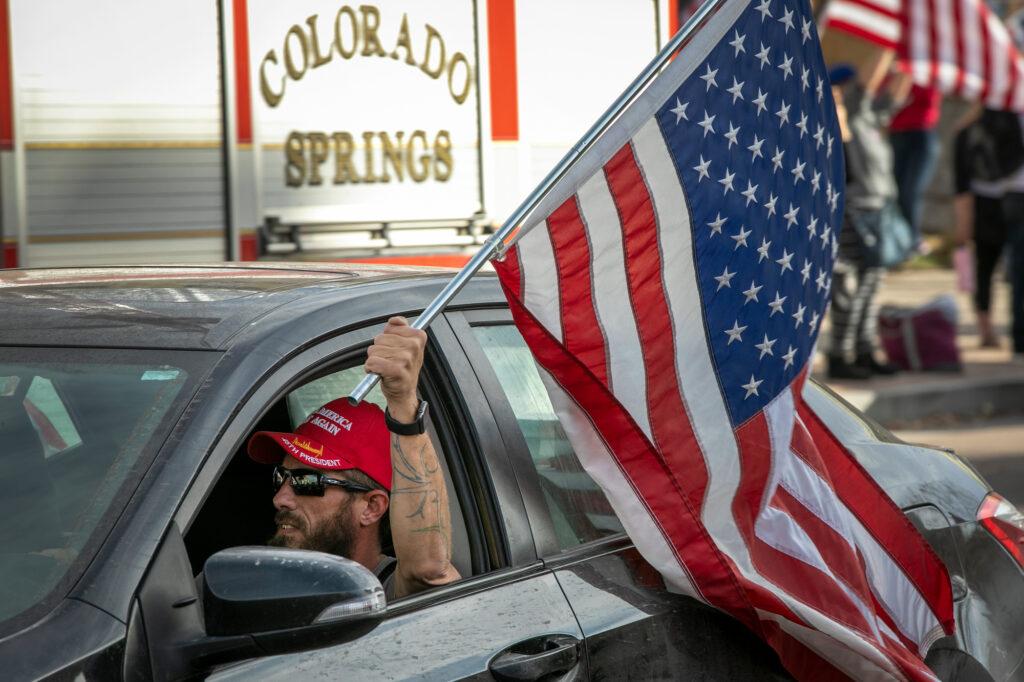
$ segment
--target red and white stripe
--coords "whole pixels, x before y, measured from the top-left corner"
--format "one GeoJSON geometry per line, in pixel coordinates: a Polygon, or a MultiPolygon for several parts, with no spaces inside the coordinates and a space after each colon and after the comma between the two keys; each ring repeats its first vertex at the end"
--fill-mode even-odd
{"type": "MultiPolygon", "coordinates": [[[[800,399],[803,375],[756,416],[733,431],[719,386],[701,310],[688,213],[685,193],[657,122],[651,119],[630,131],[606,135],[621,145],[600,148],[562,182],[563,201],[526,231],[495,265],[517,324],[538,361],[558,415],[585,468],[602,487],[637,548],[663,576],[670,589],[698,598],[735,616],[772,645],[789,671],[801,679],[935,679],[922,660],[932,642],[952,630],[952,603],[947,572],[906,518],[800,399]]],[[[688,75],[694,60],[675,60],[663,87],[670,90],[688,75]]],[[[704,40],[718,40],[731,20],[716,15],[702,31],[704,40]]]]}
{"type": "Polygon", "coordinates": [[[1024,112],[1024,59],[1002,20],[981,0],[829,0],[822,19],[823,29],[842,31],[865,39],[884,47],[897,49],[917,84],[971,100],[980,100],[992,108],[1024,112]]]}

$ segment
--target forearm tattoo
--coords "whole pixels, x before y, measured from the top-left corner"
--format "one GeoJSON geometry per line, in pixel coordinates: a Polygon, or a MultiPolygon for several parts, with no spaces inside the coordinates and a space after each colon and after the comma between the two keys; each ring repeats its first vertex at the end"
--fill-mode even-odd
{"type": "Polygon", "coordinates": [[[441,508],[448,503],[440,487],[445,485],[438,458],[426,438],[419,447],[408,451],[402,444],[400,435],[391,434],[394,479],[391,493],[394,502],[398,502],[397,495],[406,499],[401,505],[403,515],[408,521],[408,532],[416,534],[438,534],[446,559],[450,560],[451,547],[447,509],[441,508]]]}

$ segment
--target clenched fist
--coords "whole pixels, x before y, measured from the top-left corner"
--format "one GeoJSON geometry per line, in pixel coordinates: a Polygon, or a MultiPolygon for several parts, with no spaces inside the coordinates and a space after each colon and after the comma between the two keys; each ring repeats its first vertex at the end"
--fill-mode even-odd
{"type": "Polygon", "coordinates": [[[418,401],[416,391],[419,374],[422,365],[427,336],[424,331],[412,328],[404,317],[396,316],[389,319],[382,333],[376,336],[369,349],[365,369],[367,373],[375,373],[381,376],[381,386],[388,405],[388,411],[395,420],[405,423],[414,421],[418,401]]]}

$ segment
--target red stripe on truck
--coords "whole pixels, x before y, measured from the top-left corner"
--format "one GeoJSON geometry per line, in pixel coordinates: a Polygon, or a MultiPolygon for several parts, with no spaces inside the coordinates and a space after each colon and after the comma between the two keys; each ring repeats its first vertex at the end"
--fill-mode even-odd
{"type": "Polygon", "coordinates": [[[488,0],[487,7],[491,126],[492,139],[496,141],[516,141],[519,137],[515,0],[488,0]]]}
{"type": "Polygon", "coordinates": [[[253,140],[249,48],[247,0],[233,0],[234,73],[235,85],[236,130],[237,140],[239,145],[251,144],[253,140]]]}

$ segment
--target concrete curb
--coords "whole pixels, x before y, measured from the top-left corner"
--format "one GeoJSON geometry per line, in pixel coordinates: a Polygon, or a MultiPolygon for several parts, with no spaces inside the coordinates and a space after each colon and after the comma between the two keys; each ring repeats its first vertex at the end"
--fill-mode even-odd
{"type": "Polygon", "coordinates": [[[1024,375],[1019,374],[1012,376],[976,378],[952,377],[949,382],[898,385],[881,388],[861,389],[848,386],[831,386],[838,394],[866,414],[888,428],[925,428],[1003,416],[1024,414],[1024,375]]]}

